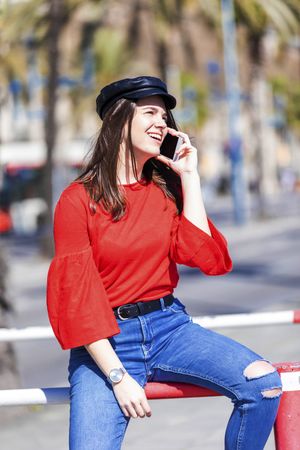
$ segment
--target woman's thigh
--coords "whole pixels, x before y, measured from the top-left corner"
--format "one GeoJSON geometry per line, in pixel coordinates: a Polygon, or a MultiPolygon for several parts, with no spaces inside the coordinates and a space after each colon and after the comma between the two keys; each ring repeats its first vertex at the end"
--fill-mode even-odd
{"type": "MultiPolygon", "coordinates": [[[[262,360],[263,358],[251,350],[239,343],[225,336],[210,330],[204,328],[190,321],[191,322],[185,322],[168,338],[168,343],[159,353],[153,364],[151,381],[173,381],[190,383],[195,384],[213,389],[233,399],[243,397],[246,378],[244,374],[246,367],[255,361],[262,360]]],[[[174,313],[179,320],[180,314],[187,316],[183,307],[175,306],[174,313]]]]}
{"type": "Polygon", "coordinates": [[[107,381],[104,375],[93,361],[88,357],[84,360],[70,361],[69,368],[70,396],[70,413],[69,446],[69,450],[119,450],[128,424],[128,420],[124,415],[115,397],[111,386],[107,381]]]}

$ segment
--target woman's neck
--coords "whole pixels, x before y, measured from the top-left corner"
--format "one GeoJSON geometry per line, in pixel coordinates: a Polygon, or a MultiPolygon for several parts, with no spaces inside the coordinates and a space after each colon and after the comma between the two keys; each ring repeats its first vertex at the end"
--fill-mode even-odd
{"type": "Polygon", "coordinates": [[[136,168],[137,178],[135,177],[131,162],[131,159],[128,153],[126,151],[126,156],[123,154],[125,157],[121,157],[122,153],[120,153],[120,157],[117,170],[117,177],[119,184],[129,184],[133,183],[142,178],[143,167],[146,161],[140,161],[136,160],[136,168]]]}
{"type": "Polygon", "coordinates": [[[117,178],[119,184],[131,184],[142,178],[142,168],[141,170],[137,170],[137,178],[134,176],[133,171],[126,171],[124,167],[124,170],[120,170],[119,169],[117,178]]]}

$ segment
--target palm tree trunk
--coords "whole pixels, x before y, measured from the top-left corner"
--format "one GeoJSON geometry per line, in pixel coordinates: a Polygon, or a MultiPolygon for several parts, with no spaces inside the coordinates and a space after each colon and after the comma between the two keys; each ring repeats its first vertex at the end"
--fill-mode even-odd
{"type": "Polygon", "coordinates": [[[257,214],[259,218],[263,219],[268,217],[267,205],[269,196],[275,194],[277,189],[276,160],[275,145],[273,141],[274,137],[274,132],[267,123],[268,118],[271,114],[272,103],[271,94],[265,76],[264,63],[265,63],[262,51],[262,44],[263,34],[251,35],[250,55],[252,60],[251,83],[252,107],[252,126],[255,142],[254,144],[255,148],[257,179],[257,214]]]}
{"type": "Polygon", "coordinates": [[[64,0],[48,0],[49,8],[49,27],[47,39],[48,55],[48,78],[46,98],[45,133],[45,138],[47,153],[43,176],[43,187],[44,197],[48,207],[45,222],[44,232],[41,239],[41,251],[51,257],[53,252],[53,248],[51,232],[52,228],[52,212],[53,208],[52,187],[53,155],[56,143],[57,130],[56,117],[56,110],[58,90],[59,68],[59,61],[60,57],[59,46],[59,40],[62,29],[64,8],[64,0]]]}

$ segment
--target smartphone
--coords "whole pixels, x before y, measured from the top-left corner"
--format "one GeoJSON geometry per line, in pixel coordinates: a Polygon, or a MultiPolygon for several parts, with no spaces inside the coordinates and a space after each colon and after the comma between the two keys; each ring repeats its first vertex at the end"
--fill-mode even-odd
{"type": "Polygon", "coordinates": [[[182,145],[183,141],[182,137],[174,136],[169,133],[168,132],[160,148],[160,153],[165,156],[175,161],[178,159],[178,155],[175,155],[175,151],[182,145]]]}

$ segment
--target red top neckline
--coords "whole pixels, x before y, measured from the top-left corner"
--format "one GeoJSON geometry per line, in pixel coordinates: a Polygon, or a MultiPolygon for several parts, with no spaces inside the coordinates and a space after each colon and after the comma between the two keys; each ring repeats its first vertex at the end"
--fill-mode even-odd
{"type": "Polygon", "coordinates": [[[123,183],[118,185],[120,186],[127,187],[131,188],[142,187],[146,186],[151,183],[151,181],[147,183],[146,179],[144,177],[132,183],[123,183]]]}

